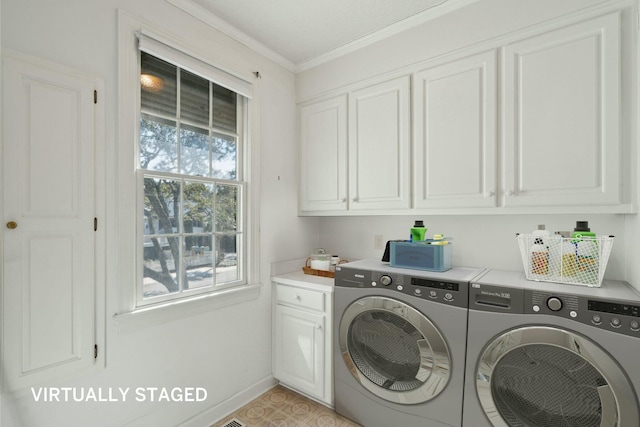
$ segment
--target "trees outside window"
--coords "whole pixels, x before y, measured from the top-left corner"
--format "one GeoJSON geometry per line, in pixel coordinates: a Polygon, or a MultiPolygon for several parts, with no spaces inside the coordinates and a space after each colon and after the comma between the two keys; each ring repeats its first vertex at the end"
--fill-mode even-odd
{"type": "Polygon", "coordinates": [[[153,56],[143,51],[141,57],[139,164],[142,192],[140,199],[143,229],[140,234],[143,254],[142,279],[139,295],[143,303],[160,301],[247,282],[242,269],[245,252],[243,246],[243,195],[246,185],[241,176],[242,117],[246,103],[242,96],[215,83],[153,56]]]}

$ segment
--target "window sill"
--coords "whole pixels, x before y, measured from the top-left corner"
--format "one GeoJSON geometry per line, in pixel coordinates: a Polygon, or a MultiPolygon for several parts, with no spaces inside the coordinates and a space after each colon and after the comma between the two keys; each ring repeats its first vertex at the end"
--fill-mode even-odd
{"type": "Polygon", "coordinates": [[[140,308],[130,312],[114,314],[113,319],[118,333],[126,333],[176,320],[182,318],[243,302],[258,298],[262,284],[255,284],[222,290],[218,292],[163,304],[140,308]]]}

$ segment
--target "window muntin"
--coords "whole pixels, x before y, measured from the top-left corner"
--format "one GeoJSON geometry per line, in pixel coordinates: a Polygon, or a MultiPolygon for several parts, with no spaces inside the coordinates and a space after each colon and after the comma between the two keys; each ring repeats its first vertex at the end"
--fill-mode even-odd
{"type": "Polygon", "coordinates": [[[141,81],[139,168],[142,182],[142,200],[140,204],[143,218],[142,249],[142,279],[138,294],[138,305],[144,305],[246,283],[244,271],[245,244],[243,204],[246,183],[242,180],[240,164],[240,147],[243,137],[243,110],[246,106],[244,98],[234,92],[142,51],[141,56],[141,72],[162,79],[162,83],[152,87],[141,81]]]}

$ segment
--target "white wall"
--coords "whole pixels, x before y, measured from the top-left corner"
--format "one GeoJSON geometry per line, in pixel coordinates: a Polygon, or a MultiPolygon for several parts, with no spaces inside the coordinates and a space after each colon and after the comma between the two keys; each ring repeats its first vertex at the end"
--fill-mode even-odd
{"type": "Polygon", "coordinates": [[[523,270],[516,233],[529,233],[536,229],[538,224],[544,224],[549,231],[573,231],[576,220],[588,220],[592,231],[598,234],[608,234],[616,236],[606,273],[606,278],[623,280],[625,276],[625,246],[627,241],[623,215],[461,215],[458,216],[417,216],[322,218],[321,223],[321,246],[343,258],[351,260],[369,258],[381,259],[384,251],[374,247],[375,235],[382,235],[384,240],[409,239],[409,230],[417,219],[422,219],[427,229],[427,235],[440,234],[453,238],[452,256],[454,265],[470,267],[479,267],[509,270],[523,270]]]}
{"type": "Polygon", "coordinates": [[[75,426],[173,426],[178,425],[207,426],[234,409],[233,405],[254,396],[245,395],[272,384],[269,267],[271,262],[299,258],[318,243],[318,220],[311,218],[297,218],[296,213],[295,87],[293,74],[161,0],[67,0],[60,2],[41,0],[2,0],[1,46],[64,64],[95,75],[105,80],[106,94],[105,134],[106,146],[106,200],[100,200],[106,207],[106,296],[97,300],[97,306],[106,313],[106,349],[106,367],[53,383],[46,386],[104,389],[123,387],[202,387],[208,390],[208,399],[200,403],[81,403],[35,402],[30,392],[16,395],[3,395],[0,424],[4,427],[75,426]],[[129,141],[118,141],[117,80],[118,71],[117,32],[117,12],[119,8],[166,32],[177,34],[197,50],[207,52],[229,68],[245,74],[258,70],[263,78],[256,80],[257,124],[254,128],[261,172],[251,185],[259,185],[261,193],[260,268],[259,281],[264,284],[257,299],[185,317],[162,324],[138,327],[128,332],[117,332],[111,315],[119,311],[124,289],[131,285],[120,281],[120,269],[131,265],[120,265],[118,254],[134,242],[133,237],[118,239],[119,231],[128,228],[119,222],[119,189],[124,178],[118,174],[118,153],[129,141]]]}
{"type": "MultiPolygon", "coordinates": [[[[625,279],[640,290],[640,267],[636,260],[640,254],[640,244],[636,242],[640,229],[640,222],[637,215],[589,215],[578,212],[574,215],[478,215],[397,217],[391,216],[320,218],[321,246],[342,257],[351,259],[380,258],[383,250],[374,250],[374,235],[382,235],[384,240],[408,238],[409,229],[415,219],[423,219],[429,229],[428,233],[443,233],[454,238],[453,256],[454,264],[512,270],[523,270],[514,233],[527,233],[533,231],[538,224],[546,224],[547,229],[554,231],[572,230],[576,220],[589,220],[592,230],[600,234],[611,234],[617,236],[605,277],[612,279],[625,279]]],[[[571,13],[596,9],[605,12],[615,8],[633,7],[634,1],[594,0],[482,0],[471,5],[361,49],[355,52],[300,72],[296,76],[296,95],[299,102],[330,92],[336,92],[352,84],[385,75],[469,46],[487,44],[493,39],[507,37],[516,30],[520,32],[538,24],[553,22],[571,13]]],[[[624,158],[637,159],[637,110],[629,93],[637,93],[635,77],[637,70],[632,55],[624,54],[636,50],[635,41],[626,36],[630,25],[634,25],[635,15],[625,11],[623,15],[623,83],[632,90],[623,93],[623,113],[625,125],[622,131],[624,158]]],[[[634,160],[631,164],[631,179],[622,184],[627,188],[632,181],[637,181],[634,160]]],[[[628,194],[631,200],[637,202],[637,194],[628,194]]],[[[451,166],[451,172],[455,173],[456,164],[451,166]]]]}

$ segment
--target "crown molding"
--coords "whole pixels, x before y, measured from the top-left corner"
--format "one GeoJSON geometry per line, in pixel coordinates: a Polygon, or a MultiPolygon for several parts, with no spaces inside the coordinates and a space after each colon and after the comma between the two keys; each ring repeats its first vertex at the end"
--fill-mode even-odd
{"type": "Polygon", "coordinates": [[[216,29],[233,39],[237,41],[288,70],[294,72],[296,71],[296,64],[286,58],[238,29],[222,19],[189,0],[165,0],[169,3],[216,29]]]}
{"type": "Polygon", "coordinates": [[[481,0],[446,0],[438,5],[384,28],[369,35],[362,37],[324,54],[315,57],[296,64],[262,43],[249,36],[245,33],[190,0],[165,0],[173,5],[223,33],[269,59],[282,66],[286,69],[295,73],[309,69],[377,42],[394,35],[429,21],[481,0]]]}
{"type": "Polygon", "coordinates": [[[404,19],[371,34],[360,38],[324,54],[315,57],[297,64],[295,71],[300,72],[317,66],[380,41],[397,34],[452,12],[453,11],[477,2],[481,0],[448,0],[422,12],[416,14],[408,18],[404,19]]]}

